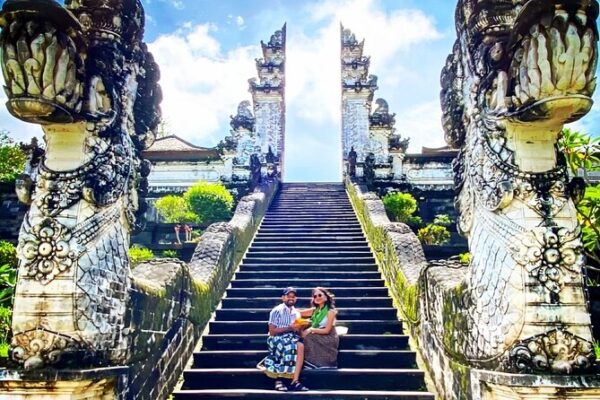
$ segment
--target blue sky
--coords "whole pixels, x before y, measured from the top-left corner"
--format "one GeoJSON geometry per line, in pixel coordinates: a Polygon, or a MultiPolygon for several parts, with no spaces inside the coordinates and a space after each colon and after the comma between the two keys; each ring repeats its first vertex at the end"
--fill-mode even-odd
{"type": "MultiPolygon", "coordinates": [[[[271,34],[287,22],[286,104],[287,108],[286,161],[285,181],[339,181],[341,177],[340,123],[339,30],[340,22],[355,32],[359,39],[365,38],[365,54],[371,56],[371,73],[379,77],[379,89],[374,96],[385,98],[396,115],[398,133],[411,139],[410,152],[419,152],[422,146],[436,147],[445,145],[440,122],[439,89],[439,74],[455,37],[453,17],[455,2],[447,0],[326,0],[315,1],[279,0],[142,0],[147,16],[145,39],[161,68],[161,84],[164,92],[163,113],[171,132],[201,146],[213,146],[229,132],[229,116],[235,113],[238,102],[250,99],[247,80],[256,75],[254,59],[260,56],[260,40],[268,40],[271,34]]],[[[0,112],[0,128],[9,129],[18,140],[25,140],[34,135],[40,135],[40,127],[19,123],[2,108],[0,112]]],[[[574,127],[592,133],[600,132],[600,104],[574,127]]]]}

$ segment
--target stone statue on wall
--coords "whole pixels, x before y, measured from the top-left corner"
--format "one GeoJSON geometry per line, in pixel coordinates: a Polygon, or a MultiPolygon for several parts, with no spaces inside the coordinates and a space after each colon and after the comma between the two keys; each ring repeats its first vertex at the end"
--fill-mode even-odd
{"type": "Polygon", "coordinates": [[[22,225],[18,243],[19,278],[15,294],[11,358],[30,369],[73,360],[88,365],[116,365],[126,363],[130,346],[126,311],[129,298],[130,276],[128,256],[130,230],[143,226],[145,205],[139,198],[145,196],[150,165],[139,156],[152,143],[160,115],[161,92],[158,83],[158,68],[143,42],[144,14],[140,0],[71,0],[63,7],[53,1],[7,0],[3,5],[0,17],[1,24],[2,67],[8,99],[7,107],[11,114],[26,122],[41,124],[47,149],[35,171],[35,185],[30,195],[31,207],[22,225]]]}
{"type": "Polygon", "coordinates": [[[367,186],[373,185],[375,178],[375,161],[376,161],[374,153],[369,153],[365,158],[363,170],[363,178],[367,186]]]}
{"type": "Polygon", "coordinates": [[[348,154],[348,172],[349,176],[354,177],[356,176],[357,152],[355,151],[353,146],[352,146],[349,153],[348,154]]]}
{"type": "Polygon", "coordinates": [[[260,159],[256,153],[253,153],[250,157],[250,182],[251,188],[257,187],[260,183],[262,179],[262,165],[260,159]]]}
{"type": "Polygon", "coordinates": [[[454,360],[478,368],[514,372],[570,374],[593,366],[594,356],[590,319],[585,299],[583,277],[584,257],[574,201],[578,199],[571,191],[564,157],[557,152],[556,142],[564,124],[579,119],[590,110],[595,86],[598,5],[596,1],[505,1],[485,2],[462,0],[458,3],[456,24],[458,37],[441,75],[443,123],[448,143],[461,150],[455,166],[459,231],[469,239],[471,262],[467,268],[446,270],[443,280],[428,283],[426,314],[440,347],[454,360]]]}

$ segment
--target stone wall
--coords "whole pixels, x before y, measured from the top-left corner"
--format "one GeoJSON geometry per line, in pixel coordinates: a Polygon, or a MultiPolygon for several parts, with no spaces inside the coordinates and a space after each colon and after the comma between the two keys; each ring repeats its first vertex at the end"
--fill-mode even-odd
{"type": "Polygon", "coordinates": [[[279,181],[274,180],[263,183],[252,193],[240,199],[231,221],[211,224],[201,237],[190,263],[185,263],[177,259],[159,259],[140,264],[132,269],[133,282],[130,291],[130,301],[125,318],[130,336],[129,360],[126,366],[89,369],[48,369],[25,371],[16,367],[0,369],[0,399],[7,399],[14,394],[23,399],[51,399],[60,394],[64,399],[86,399],[159,400],[168,398],[193,353],[193,349],[213,311],[220,300],[279,186],[279,181]]]}
{"type": "Polygon", "coordinates": [[[445,292],[440,287],[455,288],[462,279],[466,269],[450,261],[426,262],[423,250],[415,235],[405,224],[389,222],[382,202],[376,194],[367,192],[366,187],[346,179],[346,187],[352,203],[375,254],[377,261],[396,304],[399,308],[412,342],[421,355],[422,363],[435,387],[428,388],[436,392],[441,399],[536,399],[597,398],[600,392],[600,381],[597,375],[563,376],[544,374],[521,374],[505,373],[474,368],[449,356],[447,349],[448,343],[456,340],[452,333],[460,330],[460,326],[445,326],[447,334],[439,341],[427,315],[449,313],[457,316],[456,321],[460,320],[461,308],[449,309],[436,307],[437,303],[450,304],[447,298],[436,302],[436,296],[441,297],[445,292]]]}
{"type": "Polygon", "coordinates": [[[231,221],[211,224],[201,237],[190,263],[186,264],[178,260],[157,260],[142,264],[133,269],[134,282],[132,290],[131,326],[134,333],[133,354],[130,367],[129,384],[130,399],[166,399],[173,389],[187,362],[192,355],[195,344],[221,298],[257,229],[259,224],[278,188],[278,181],[269,181],[241,199],[231,221]]]}

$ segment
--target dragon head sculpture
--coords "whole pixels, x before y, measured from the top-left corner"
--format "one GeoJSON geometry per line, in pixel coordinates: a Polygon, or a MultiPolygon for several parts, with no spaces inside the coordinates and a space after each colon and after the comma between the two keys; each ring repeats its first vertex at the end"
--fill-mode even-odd
{"type": "MultiPolygon", "coordinates": [[[[557,141],[564,124],[579,119],[590,110],[596,82],[598,3],[594,0],[459,0],[456,11],[457,40],[441,74],[443,122],[447,143],[461,150],[454,164],[459,231],[468,237],[472,259],[458,291],[462,294],[453,304],[460,309],[462,331],[455,334],[456,340],[446,342],[446,350],[455,357],[478,367],[522,372],[541,371],[567,373],[590,366],[594,358],[589,316],[583,293],[583,257],[575,206],[581,188],[578,181],[569,182],[564,157],[558,152],[557,141]],[[567,349],[555,354],[557,348],[567,349]]],[[[455,325],[440,321],[440,327],[455,325]]]]}
{"type": "Polygon", "coordinates": [[[91,363],[116,364],[124,362],[127,351],[126,305],[128,300],[129,270],[127,253],[130,231],[142,225],[145,206],[138,198],[146,195],[150,164],[141,159],[141,151],[151,144],[160,116],[159,104],[161,99],[158,68],[143,42],[144,15],[140,0],[68,0],[64,7],[52,0],[6,0],[0,14],[2,57],[1,61],[10,114],[24,121],[39,124],[43,128],[46,150],[31,185],[19,188],[20,198],[31,204],[19,237],[19,281],[17,285],[13,323],[12,357],[27,368],[34,368],[70,358],[87,358],[91,363]]]}
{"type": "Polygon", "coordinates": [[[560,126],[565,123],[574,121],[586,114],[592,106],[591,96],[596,86],[595,72],[597,59],[597,29],[598,3],[594,0],[572,0],[562,1],[550,0],[464,0],[459,2],[456,11],[457,41],[442,73],[442,91],[443,123],[448,143],[456,147],[462,146],[466,139],[468,127],[479,113],[486,119],[497,121],[502,125],[515,125],[544,121],[548,125],[560,126]]]}

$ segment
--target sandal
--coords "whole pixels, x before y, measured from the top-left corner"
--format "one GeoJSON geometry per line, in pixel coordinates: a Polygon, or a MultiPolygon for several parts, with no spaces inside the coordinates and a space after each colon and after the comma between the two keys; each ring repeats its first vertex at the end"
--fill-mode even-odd
{"type": "Polygon", "coordinates": [[[298,381],[294,382],[292,382],[289,388],[289,390],[294,391],[309,391],[309,388],[306,387],[298,381]]]}
{"type": "Polygon", "coordinates": [[[282,392],[287,392],[288,390],[288,389],[284,383],[280,380],[276,380],[275,383],[275,390],[282,392]]]}

